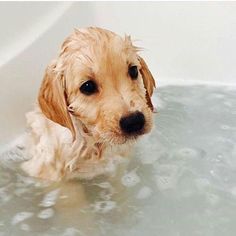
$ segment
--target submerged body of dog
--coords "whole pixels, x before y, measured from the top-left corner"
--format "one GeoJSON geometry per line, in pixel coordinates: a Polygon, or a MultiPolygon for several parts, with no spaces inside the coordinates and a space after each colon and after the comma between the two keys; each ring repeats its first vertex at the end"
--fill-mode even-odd
{"type": "Polygon", "coordinates": [[[76,177],[83,178],[91,178],[98,175],[113,171],[117,164],[125,160],[134,141],[137,137],[150,131],[152,126],[152,113],[153,109],[151,98],[155,84],[154,80],[143,59],[137,55],[138,48],[133,46],[129,37],[122,38],[110,31],[98,28],[86,28],[88,29],[77,30],[63,43],[59,57],[48,67],[39,93],[38,104],[33,111],[27,114],[27,121],[29,128],[27,151],[30,159],[23,163],[23,169],[32,176],[53,180],[76,177]]]}

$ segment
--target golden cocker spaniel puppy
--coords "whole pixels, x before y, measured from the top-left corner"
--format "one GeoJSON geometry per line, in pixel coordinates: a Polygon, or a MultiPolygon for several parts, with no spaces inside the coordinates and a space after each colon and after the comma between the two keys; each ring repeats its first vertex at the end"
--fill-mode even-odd
{"type": "Polygon", "coordinates": [[[90,28],[76,30],[63,42],[58,58],[48,66],[39,92],[38,103],[34,109],[26,115],[29,129],[27,144],[28,160],[23,163],[22,167],[31,176],[57,181],[63,179],[69,179],[74,177],[85,178],[90,178],[113,171],[118,163],[124,160],[136,138],[150,131],[152,126],[152,120],[153,106],[151,100],[155,82],[144,60],[137,54],[139,49],[132,45],[130,37],[123,38],[112,32],[101,28],[90,27],[90,28]]]}

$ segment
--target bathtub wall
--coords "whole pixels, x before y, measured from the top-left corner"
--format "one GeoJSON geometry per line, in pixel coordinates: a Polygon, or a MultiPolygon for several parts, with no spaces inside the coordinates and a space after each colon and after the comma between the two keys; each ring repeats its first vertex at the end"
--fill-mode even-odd
{"type": "Polygon", "coordinates": [[[146,60],[159,85],[171,82],[177,83],[181,81],[187,83],[191,80],[236,84],[236,2],[112,2],[0,2],[0,76],[1,80],[0,93],[0,108],[1,112],[0,119],[0,144],[4,143],[13,138],[23,131],[25,126],[25,112],[31,109],[36,98],[38,89],[46,66],[56,55],[59,47],[64,38],[76,27],[84,27],[92,25],[107,28],[121,34],[130,34],[137,45],[146,48],[142,53],[146,60]]]}
{"type": "Polygon", "coordinates": [[[158,81],[165,83],[166,80],[177,82],[180,80],[188,81],[189,80],[214,81],[225,83],[236,83],[236,2],[153,2],[121,3],[98,3],[94,4],[97,22],[101,26],[116,30],[121,33],[126,32],[131,34],[133,38],[139,40],[137,44],[146,48],[144,54],[147,59],[150,66],[158,81]]]}

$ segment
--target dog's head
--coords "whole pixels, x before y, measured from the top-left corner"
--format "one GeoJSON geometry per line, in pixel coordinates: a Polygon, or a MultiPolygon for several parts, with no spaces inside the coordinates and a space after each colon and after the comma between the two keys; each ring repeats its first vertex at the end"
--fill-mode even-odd
{"type": "Polygon", "coordinates": [[[99,142],[104,142],[114,144],[120,144],[124,143],[150,131],[152,124],[152,116],[153,106],[151,100],[151,96],[155,86],[155,82],[144,60],[137,54],[138,48],[132,45],[130,37],[123,38],[110,31],[98,28],[86,28],[88,29],[77,30],[65,40],[61,48],[60,56],[48,66],[39,94],[39,104],[42,111],[48,119],[70,129],[75,140],[76,132],[71,117],[80,120],[87,132],[92,134],[99,142]]]}

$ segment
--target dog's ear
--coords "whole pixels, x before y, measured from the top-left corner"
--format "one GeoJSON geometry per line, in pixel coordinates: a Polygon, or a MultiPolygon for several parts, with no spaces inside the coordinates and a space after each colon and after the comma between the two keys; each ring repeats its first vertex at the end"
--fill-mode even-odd
{"type": "Polygon", "coordinates": [[[75,129],[72,122],[70,115],[67,109],[67,98],[65,88],[65,80],[63,76],[54,71],[55,65],[56,64],[52,64],[47,67],[43,81],[39,92],[38,101],[41,109],[44,115],[49,119],[67,128],[71,131],[73,140],[74,142],[76,136],[75,129]]]}
{"type": "Polygon", "coordinates": [[[154,109],[151,99],[151,97],[153,93],[154,88],[156,87],[154,78],[153,77],[148,67],[143,58],[139,56],[138,59],[140,63],[141,67],[140,71],[143,79],[144,86],[146,90],[146,97],[147,103],[150,109],[153,111],[154,109]]]}

